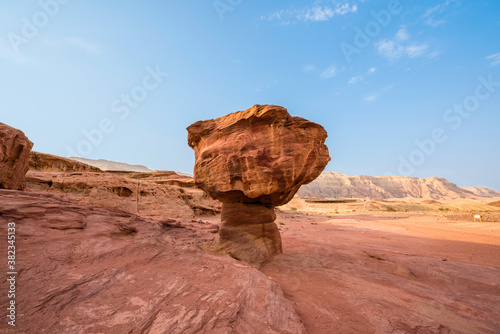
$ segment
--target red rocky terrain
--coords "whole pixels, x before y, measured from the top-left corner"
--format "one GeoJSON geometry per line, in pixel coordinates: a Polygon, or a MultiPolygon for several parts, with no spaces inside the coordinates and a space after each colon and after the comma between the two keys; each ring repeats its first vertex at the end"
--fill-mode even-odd
{"type": "MultiPolygon", "coordinates": [[[[126,211],[84,204],[67,197],[43,192],[20,192],[0,189],[0,236],[4,247],[8,223],[16,223],[16,260],[18,274],[16,284],[16,327],[8,326],[5,317],[0,326],[0,332],[7,333],[243,333],[259,332],[266,333],[304,333],[304,327],[291,302],[285,298],[279,285],[256,269],[229,257],[210,255],[196,246],[213,240],[218,226],[204,221],[179,221],[167,218],[151,220],[126,211]]],[[[8,284],[4,279],[0,286],[2,293],[0,308],[6,312],[8,284]]]]}
{"type": "MultiPolygon", "coordinates": [[[[105,172],[75,161],[37,153],[19,165],[9,158],[22,151],[9,149],[3,171],[20,181],[11,188],[27,187],[24,191],[0,189],[0,248],[6,257],[9,226],[15,225],[16,277],[14,288],[6,279],[0,282],[1,333],[304,333],[500,333],[500,225],[493,221],[478,223],[465,220],[451,221],[438,210],[444,203],[424,204],[435,211],[397,211],[393,210],[356,212],[349,206],[365,203],[311,203],[305,209],[292,207],[276,209],[276,224],[281,236],[283,254],[263,264],[260,270],[229,256],[212,252],[212,246],[218,243],[221,205],[195,187],[192,178],[165,171],[148,173],[130,172],[105,172]],[[15,327],[8,325],[9,289],[15,289],[15,327]],[[29,163],[31,170],[23,174],[29,163]]],[[[391,203],[391,207],[411,206],[407,203],[391,203]]],[[[1,268],[5,275],[8,270],[5,260],[1,268]]],[[[484,204],[480,206],[497,210],[497,206],[484,204]]]]}

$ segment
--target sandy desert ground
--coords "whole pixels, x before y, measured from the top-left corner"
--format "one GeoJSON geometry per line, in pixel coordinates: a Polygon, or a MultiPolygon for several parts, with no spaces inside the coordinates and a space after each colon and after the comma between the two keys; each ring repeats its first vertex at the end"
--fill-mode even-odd
{"type": "Polygon", "coordinates": [[[309,333],[498,333],[500,328],[500,223],[475,223],[468,221],[451,221],[437,214],[366,213],[342,214],[315,216],[298,214],[293,211],[283,211],[278,218],[283,239],[284,253],[282,257],[265,266],[262,271],[281,285],[287,297],[292,300],[309,333]]]}

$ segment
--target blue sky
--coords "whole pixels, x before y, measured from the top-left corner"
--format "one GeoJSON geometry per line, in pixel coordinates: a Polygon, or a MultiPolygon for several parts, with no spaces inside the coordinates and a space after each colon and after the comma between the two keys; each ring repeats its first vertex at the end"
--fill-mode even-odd
{"type": "Polygon", "coordinates": [[[349,174],[382,175],[441,176],[461,186],[484,186],[500,190],[500,42],[500,1],[359,1],[280,1],[218,0],[136,1],[26,0],[22,1],[2,1],[0,5],[0,121],[23,130],[35,144],[34,150],[64,156],[77,154],[87,158],[113,160],[146,165],[151,168],[192,172],[194,154],[187,144],[186,127],[198,120],[214,118],[258,104],[275,104],[285,106],[291,114],[304,117],[323,125],[329,133],[327,142],[332,160],[325,170],[349,174]]]}

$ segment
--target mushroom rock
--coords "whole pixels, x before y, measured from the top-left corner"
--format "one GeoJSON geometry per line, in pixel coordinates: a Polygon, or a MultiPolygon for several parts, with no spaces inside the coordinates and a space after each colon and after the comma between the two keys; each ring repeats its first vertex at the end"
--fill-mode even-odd
{"type": "Polygon", "coordinates": [[[212,197],[222,202],[222,222],[219,232],[219,241],[216,246],[217,250],[254,265],[259,266],[282,252],[281,239],[275,220],[274,206],[281,206],[291,200],[302,184],[310,183],[321,174],[330,159],[327,147],[324,143],[327,136],[325,129],[320,125],[299,117],[292,117],[284,107],[270,105],[256,105],[249,109],[229,114],[216,119],[196,122],[188,127],[188,143],[195,153],[194,180],[196,185],[212,197]]]}
{"type": "Polygon", "coordinates": [[[28,170],[30,159],[30,152],[33,144],[22,131],[11,127],[3,123],[0,123],[0,189],[25,190],[26,182],[25,176],[28,170]]]}

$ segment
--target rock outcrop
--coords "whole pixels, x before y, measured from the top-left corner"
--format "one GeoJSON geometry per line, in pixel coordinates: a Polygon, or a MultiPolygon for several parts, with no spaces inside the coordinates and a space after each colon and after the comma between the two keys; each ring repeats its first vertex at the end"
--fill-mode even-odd
{"type": "Polygon", "coordinates": [[[320,175],[330,159],[328,149],[324,144],[327,134],[322,126],[299,117],[292,117],[284,107],[269,105],[256,105],[248,110],[232,113],[221,118],[197,122],[188,127],[188,144],[195,152],[194,180],[196,184],[213,198],[222,201],[222,222],[219,234],[218,250],[227,253],[236,258],[258,266],[282,252],[280,235],[275,222],[274,207],[285,204],[291,199],[302,185],[310,182],[320,175]]]}
{"type": "Polygon", "coordinates": [[[30,160],[29,167],[31,170],[44,171],[49,171],[78,172],[102,172],[99,168],[77,161],[48,154],[32,151],[30,153],[30,160]]]}
{"type": "Polygon", "coordinates": [[[68,157],[71,159],[83,163],[96,167],[103,171],[120,171],[137,172],[146,173],[156,171],[142,165],[134,165],[115,161],[111,161],[104,159],[98,159],[98,160],[79,157],[68,157]]]}
{"type": "Polygon", "coordinates": [[[28,190],[63,195],[76,201],[90,205],[122,210],[135,214],[143,214],[149,217],[166,217],[189,220],[194,219],[196,215],[202,215],[206,214],[213,215],[220,212],[220,203],[212,199],[201,190],[191,186],[190,182],[194,184],[191,178],[179,176],[174,172],[166,171],[150,173],[102,172],[60,172],[29,170],[26,176],[28,190]],[[188,188],[182,185],[188,183],[188,188]]]}
{"type": "Polygon", "coordinates": [[[25,181],[25,175],[29,167],[29,155],[33,144],[22,131],[11,127],[3,123],[0,123],[0,189],[24,190],[26,182],[25,181]]]}

